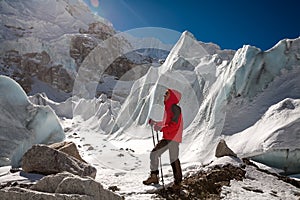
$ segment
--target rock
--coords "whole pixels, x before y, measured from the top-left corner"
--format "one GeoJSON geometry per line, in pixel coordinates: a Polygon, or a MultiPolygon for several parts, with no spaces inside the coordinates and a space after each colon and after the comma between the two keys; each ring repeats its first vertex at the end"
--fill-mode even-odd
{"type": "Polygon", "coordinates": [[[81,34],[86,35],[88,34],[93,36],[101,40],[105,40],[111,37],[115,34],[116,34],[115,30],[111,27],[103,23],[99,22],[97,22],[89,24],[88,30],[82,29],[79,30],[79,31],[81,34]]]}
{"type": "MultiPolygon", "coordinates": [[[[46,51],[38,52],[34,52],[23,54],[22,55],[20,51],[11,50],[5,52],[3,60],[4,64],[4,68],[0,67],[0,73],[9,76],[18,82],[22,86],[26,93],[30,93],[32,90],[32,86],[36,78],[39,80],[49,84],[52,87],[60,90],[66,92],[71,92],[73,88],[74,80],[72,76],[62,64],[56,64],[57,62],[52,61],[50,55],[46,51]],[[13,65],[15,67],[9,67],[13,65]]],[[[0,58],[1,61],[1,55],[0,58]]]]}
{"type": "MultiPolygon", "coordinates": [[[[161,199],[158,197],[163,197],[165,199],[221,199],[220,196],[223,186],[229,186],[231,180],[235,180],[242,181],[245,177],[246,171],[239,167],[228,164],[226,165],[220,166],[217,165],[211,168],[205,170],[201,170],[188,176],[185,176],[181,183],[181,191],[175,191],[172,189],[166,189],[168,190],[161,189],[155,190],[154,193],[159,194],[157,199],[161,199]]],[[[168,184],[166,187],[168,188],[168,184]]]]}
{"type": "Polygon", "coordinates": [[[237,157],[237,156],[227,145],[225,141],[226,140],[221,139],[217,146],[215,154],[215,156],[219,158],[220,157],[226,156],[230,156],[237,157]]]}
{"type": "Polygon", "coordinates": [[[83,176],[87,176],[95,178],[96,174],[96,168],[92,167],[92,166],[64,153],[57,150],[51,148],[45,145],[33,145],[32,148],[27,151],[24,155],[22,159],[22,167],[25,172],[33,172],[46,175],[59,173],[65,171],[69,172],[76,175],[83,176]]]}
{"type": "Polygon", "coordinates": [[[11,188],[7,188],[0,190],[0,192],[1,200],[41,200],[39,199],[48,200],[95,200],[91,197],[89,197],[85,195],[77,195],[55,194],[51,194],[38,192],[27,189],[15,187],[11,188]]]}
{"type": "Polygon", "coordinates": [[[79,68],[83,61],[92,50],[97,46],[97,42],[93,37],[86,35],[74,35],[73,37],[72,35],[70,46],[70,56],[75,60],[76,66],[76,70],[77,72],[79,68]]]}
{"type": "Polygon", "coordinates": [[[55,175],[49,175],[44,177],[35,184],[34,185],[30,187],[30,189],[41,192],[50,193],[55,193],[56,190],[58,186],[63,180],[64,179],[68,177],[73,177],[73,175],[71,173],[67,172],[63,172],[55,175]]]}
{"type": "Polygon", "coordinates": [[[66,172],[54,175],[50,175],[45,177],[40,180],[34,185],[28,189],[17,187],[10,187],[1,189],[0,192],[1,200],[26,200],[30,199],[37,200],[39,199],[52,200],[104,200],[109,199],[120,200],[124,198],[106,189],[98,182],[88,177],[83,178],[73,174],[66,172]]]}
{"type": "Polygon", "coordinates": [[[83,160],[79,153],[75,143],[68,141],[70,142],[64,141],[63,142],[55,143],[47,146],[49,147],[65,153],[85,163],[88,163],[84,160],[83,160]]]}
{"type": "Polygon", "coordinates": [[[97,182],[91,179],[86,179],[73,177],[69,177],[64,179],[63,180],[58,186],[56,190],[56,193],[70,194],[84,194],[90,196],[91,196],[95,199],[120,199],[122,198],[118,196],[108,190],[104,190],[103,186],[97,182]]]}

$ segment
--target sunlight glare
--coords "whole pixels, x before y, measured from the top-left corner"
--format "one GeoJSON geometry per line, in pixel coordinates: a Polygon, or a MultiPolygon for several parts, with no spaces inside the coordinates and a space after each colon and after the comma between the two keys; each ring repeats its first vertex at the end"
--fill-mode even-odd
{"type": "Polygon", "coordinates": [[[99,6],[99,0],[91,0],[91,3],[93,7],[98,8],[99,6]]]}

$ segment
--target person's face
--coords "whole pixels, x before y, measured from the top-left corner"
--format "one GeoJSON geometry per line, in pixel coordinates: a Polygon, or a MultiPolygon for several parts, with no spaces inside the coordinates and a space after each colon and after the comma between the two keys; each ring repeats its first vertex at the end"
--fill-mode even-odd
{"type": "Polygon", "coordinates": [[[168,100],[170,96],[170,92],[167,90],[164,95],[164,101],[167,101],[168,100]]]}

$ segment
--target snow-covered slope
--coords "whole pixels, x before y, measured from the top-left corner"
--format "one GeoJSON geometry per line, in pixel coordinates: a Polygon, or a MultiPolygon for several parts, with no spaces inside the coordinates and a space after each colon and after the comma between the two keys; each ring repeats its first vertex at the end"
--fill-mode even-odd
{"type": "Polygon", "coordinates": [[[40,1],[33,0],[19,1],[2,0],[0,6],[0,74],[11,77],[15,80],[25,89],[26,93],[32,95],[39,92],[46,92],[48,96],[57,101],[62,101],[71,96],[72,89],[76,71],[84,58],[98,43],[115,34],[115,31],[110,23],[106,20],[92,13],[86,4],[81,0],[62,0],[54,1],[50,0],[40,1]],[[45,91],[40,87],[41,83],[49,89],[45,91]]]}
{"type": "Polygon", "coordinates": [[[28,53],[46,51],[54,62],[64,65],[64,67],[71,69],[75,69],[75,63],[70,54],[69,45],[71,41],[71,34],[79,34],[80,31],[88,30],[90,24],[98,22],[99,23],[103,23],[102,27],[105,28],[108,33],[113,33],[112,25],[108,22],[100,17],[96,17],[82,1],[78,0],[64,0],[54,1],[50,0],[42,1],[29,0],[25,1],[1,1],[0,12],[1,20],[0,39],[1,45],[0,50],[1,54],[10,50],[18,51],[22,55],[28,53]]]}
{"type": "Polygon", "coordinates": [[[245,157],[251,157],[255,160],[259,161],[273,167],[284,170],[285,173],[290,174],[294,174],[299,173],[300,165],[300,149],[299,142],[300,136],[299,132],[300,128],[300,99],[293,99],[287,98],[270,107],[264,115],[254,125],[239,133],[233,135],[227,139],[228,143],[235,152],[239,152],[240,156],[245,157]],[[242,138],[248,138],[246,140],[242,138]]]}
{"type": "Polygon", "coordinates": [[[34,144],[44,143],[45,144],[57,142],[64,140],[65,136],[63,129],[57,117],[52,109],[48,106],[40,106],[30,103],[27,96],[22,88],[13,80],[8,77],[0,76],[0,109],[1,113],[0,118],[0,166],[11,165],[17,168],[20,164],[20,161],[24,153],[34,144]]]}
{"type": "Polygon", "coordinates": [[[10,50],[8,48],[19,51],[23,53],[35,51],[40,52],[44,47],[42,41],[44,42],[58,39],[59,38],[66,34],[70,34],[79,33],[79,29],[88,29],[88,25],[99,20],[107,26],[112,26],[108,21],[93,14],[89,9],[81,0],[61,0],[57,1],[47,0],[43,1],[28,0],[24,1],[1,1],[0,13],[2,21],[1,26],[1,41],[8,45],[1,45],[1,51],[6,50],[10,50]],[[31,43],[31,45],[26,45],[26,41],[31,43]],[[20,32],[16,32],[17,29],[20,32]],[[17,41],[14,39],[20,39],[17,41]],[[35,42],[39,40],[41,42],[35,42]]]}

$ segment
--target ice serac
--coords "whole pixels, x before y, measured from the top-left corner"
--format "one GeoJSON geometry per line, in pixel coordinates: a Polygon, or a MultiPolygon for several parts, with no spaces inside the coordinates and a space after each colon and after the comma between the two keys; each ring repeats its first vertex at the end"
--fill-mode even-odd
{"type": "Polygon", "coordinates": [[[187,31],[184,31],[178,41],[172,49],[165,62],[162,67],[163,71],[162,72],[166,71],[167,70],[184,70],[193,71],[194,69],[200,61],[200,59],[208,55],[207,51],[201,46],[193,35],[193,34],[187,31]]]}
{"type": "Polygon", "coordinates": [[[246,157],[250,157],[255,160],[268,165],[282,170],[287,174],[295,174],[300,172],[300,145],[299,147],[300,137],[299,133],[300,127],[300,99],[293,99],[287,98],[270,107],[260,120],[254,125],[247,129],[228,138],[228,141],[235,151],[238,151],[240,156],[246,157]],[[242,139],[247,137],[247,140],[242,139]],[[240,141],[237,144],[236,141],[240,141]]]}
{"type": "Polygon", "coordinates": [[[269,108],[271,106],[281,101],[286,98],[292,98],[296,99],[300,98],[299,88],[300,82],[299,76],[300,70],[299,68],[300,64],[300,38],[298,38],[293,40],[287,39],[281,41],[268,51],[264,52],[254,47],[249,46],[245,46],[237,52],[229,66],[228,71],[232,70],[231,77],[227,77],[229,81],[227,84],[230,89],[230,100],[227,107],[223,131],[222,134],[229,135],[241,131],[251,126],[260,119],[269,108]]]}
{"type": "Polygon", "coordinates": [[[177,90],[182,93],[182,97],[180,104],[184,118],[184,127],[188,127],[196,116],[208,87],[208,82],[205,82],[205,76],[209,77],[213,80],[215,80],[217,75],[217,67],[222,67],[226,61],[220,61],[213,55],[209,54],[199,42],[195,38],[192,34],[187,31],[185,31],[172,49],[166,60],[159,68],[155,67],[151,67],[146,75],[135,82],[128,97],[124,103],[118,116],[114,127],[112,133],[119,132],[115,135],[120,135],[126,129],[132,126],[145,125],[148,119],[162,120],[163,110],[163,95],[167,88],[172,88],[177,90]]]}
{"type": "MultiPolygon", "coordinates": [[[[271,151],[280,153],[281,149],[294,149],[293,154],[295,154],[297,145],[300,141],[296,131],[291,131],[289,127],[294,123],[293,128],[297,130],[299,115],[277,115],[278,119],[272,121],[267,119],[266,115],[270,117],[276,115],[268,115],[270,109],[275,105],[283,104],[292,105],[300,99],[300,81],[299,77],[300,67],[300,38],[295,39],[286,39],[281,41],[271,49],[264,52],[257,48],[246,45],[242,48],[238,50],[229,64],[222,68],[217,68],[218,76],[209,89],[208,94],[201,105],[193,124],[184,131],[187,138],[197,141],[201,141],[200,144],[190,143],[186,152],[195,150],[196,154],[188,157],[198,157],[201,161],[206,162],[213,158],[211,149],[215,149],[215,145],[219,140],[225,138],[232,141],[229,146],[235,145],[236,149],[232,148],[239,156],[246,157],[256,155],[264,154],[271,151]],[[289,130],[284,132],[288,137],[290,142],[295,141],[289,145],[287,141],[283,143],[279,138],[284,137],[280,133],[284,130],[289,130]],[[243,136],[237,139],[233,139],[242,132],[243,136]],[[292,120],[291,124],[286,124],[288,120],[292,120]],[[280,120],[286,120],[282,123],[280,120]],[[259,128],[256,123],[260,124],[259,128]]],[[[299,159],[296,158],[292,160],[294,167],[299,165],[299,159]]],[[[284,166],[287,161],[283,161],[279,166],[284,166]]]]}
{"type": "Polygon", "coordinates": [[[300,143],[297,129],[299,121],[297,103],[300,98],[300,38],[283,40],[269,50],[264,52],[254,46],[245,45],[232,56],[232,51],[222,51],[212,45],[204,45],[200,42],[196,41],[190,33],[184,32],[179,40],[172,50],[164,63],[158,68],[151,68],[146,75],[135,82],[129,96],[123,104],[112,131],[116,137],[126,137],[126,129],[147,124],[149,117],[161,121],[163,112],[163,96],[165,88],[174,88],[182,93],[182,99],[180,105],[182,109],[184,121],[184,132],[182,148],[182,162],[200,161],[205,164],[213,160],[216,146],[221,139],[225,140],[238,156],[249,157],[262,155],[270,157],[267,153],[274,155],[282,151],[289,152],[289,159],[277,164],[277,166],[285,166],[289,162],[293,167],[284,168],[288,172],[293,173],[300,163],[296,156],[292,159],[291,155],[298,155],[297,144],[300,143]],[[296,107],[290,111],[284,109],[280,112],[274,112],[271,116],[270,111],[280,104],[288,105],[285,107],[296,107]],[[268,130],[261,124],[267,124],[268,130]],[[244,135],[236,140],[239,135],[244,135]],[[252,141],[251,145],[246,142],[252,141]],[[284,135],[289,136],[284,139],[284,135]]]}
{"type": "Polygon", "coordinates": [[[0,76],[0,109],[1,113],[0,118],[0,166],[9,165],[16,167],[18,167],[23,154],[34,144],[42,143],[47,144],[62,141],[65,137],[62,127],[57,117],[52,109],[48,106],[38,106],[30,103],[27,96],[22,88],[15,81],[8,77],[4,76],[0,76]]]}

